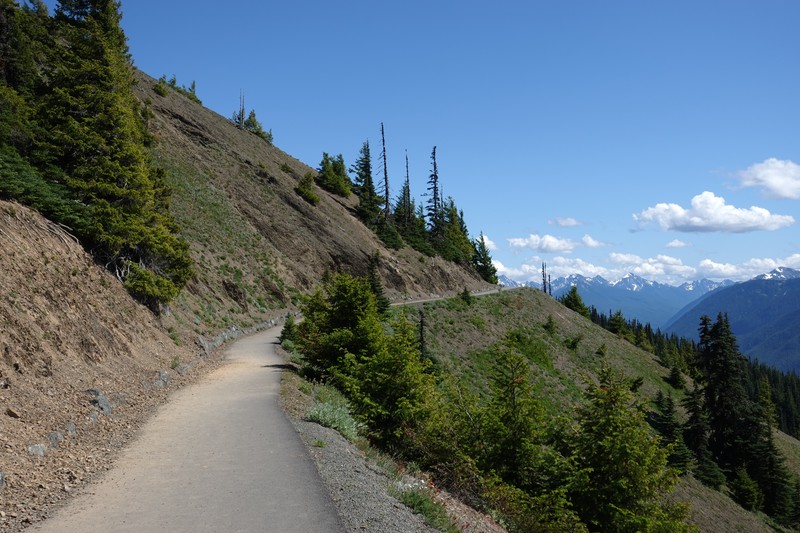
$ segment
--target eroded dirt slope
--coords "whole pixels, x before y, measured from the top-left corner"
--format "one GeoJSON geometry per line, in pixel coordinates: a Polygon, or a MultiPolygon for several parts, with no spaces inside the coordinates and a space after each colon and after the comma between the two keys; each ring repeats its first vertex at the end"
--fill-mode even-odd
{"type": "Polygon", "coordinates": [[[198,361],[198,347],[177,346],[152,314],[132,300],[114,277],[94,263],[89,255],[62,229],[32,211],[15,203],[0,202],[0,473],[0,529],[12,529],[43,516],[48,508],[105,468],[117,448],[132,436],[132,431],[172,385],[190,378],[198,361]]]}

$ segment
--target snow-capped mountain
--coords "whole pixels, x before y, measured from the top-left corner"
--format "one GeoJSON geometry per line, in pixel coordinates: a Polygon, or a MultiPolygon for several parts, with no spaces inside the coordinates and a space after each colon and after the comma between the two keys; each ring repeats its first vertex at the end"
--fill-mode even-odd
{"type": "Polygon", "coordinates": [[[787,268],[778,268],[766,274],[759,275],[748,281],[734,284],[710,293],[683,309],[665,324],[664,330],[682,336],[696,339],[700,316],[706,315],[714,319],[718,313],[727,313],[733,333],[736,337],[742,353],[761,362],[783,370],[800,370],[800,300],[800,271],[787,268]]]}
{"type": "Polygon", "coordinates": [[[766,274],[759,275],[752,279],[757,280],[785,280],[796,279],[800,278],[800,271],[793,269],[785,267],[779,267],[766,274]]]}
{"type": "MultiPolygon", "coordinates": [[[[630,319],[634,318],[644,323],[649,323],[655,328],[659,327],[687,304],[720,287],[730,285],[732,281],[717,282],[705,279],[674,286],[645,279],[637,275],[631,273],[618,280],[611,282],[600,276],[588,277],[579,274],[575,274],[551,280],[552,295],[557,298],[568,292],[572,286],[576,286],[586,306],[595,306],[599,312],[609,314],[621,309],[626,318],[630,319]]],[[[501,275],[500,283],[508,287],[526,286],[541,289],[541,281],[517,282],[501,275]]]]}

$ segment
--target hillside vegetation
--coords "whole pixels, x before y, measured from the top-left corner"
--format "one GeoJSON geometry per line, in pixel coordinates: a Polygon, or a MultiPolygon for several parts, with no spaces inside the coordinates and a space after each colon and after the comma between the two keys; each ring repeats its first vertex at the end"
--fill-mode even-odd
{"type": "Polygon", "coordinates": [[[338,276],[325,280],[323,289],[303,306],[306,318],[286,345],[300,349],[306,376],[329,381],[345,393],[357,418],[367,425],[369,438],[401,457],[429,468],[437,481],[481,508],[496,513],[512,531],[641,530],[684,530],[683,519],[705,531],[760,530],[795,526],[794,499],[798,442],[774,430],[774,405],[749,403],[744,390],[745,378],[723,320],[705,322],[708,331],[697,351],[698,382],[693,385],[686,375],[679,382],[654,354],[636,347],[627,336],[609,332],[541,292],[525,288],[477,298],[467,293],[442,301],[401,308],[381,320],[372,289],[367,281],[338,276]],[[668,503],[683,499],[690,504],[688,511],[668,503]],[[704,402],[715,402],[715,409],[704,411],[704,402]]]}

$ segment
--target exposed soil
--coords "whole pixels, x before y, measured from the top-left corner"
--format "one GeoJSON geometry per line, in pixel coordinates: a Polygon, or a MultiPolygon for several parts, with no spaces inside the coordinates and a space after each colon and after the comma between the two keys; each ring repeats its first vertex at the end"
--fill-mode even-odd
{"type": "Polygon", "coordinates": [[[115,455],[134,435],[138,427],[166,397],[168,392],[189,382],[219,363],[197,345],[177,345],[165,330],[170,317],[155,318],[147,309],[133,301],[115,278],[95,263],[67,232],[32,211],[17,204],[0,202],[0,392],[0,530],[14,531],[47,516],[50,509],[109,467],[115,455]]]}

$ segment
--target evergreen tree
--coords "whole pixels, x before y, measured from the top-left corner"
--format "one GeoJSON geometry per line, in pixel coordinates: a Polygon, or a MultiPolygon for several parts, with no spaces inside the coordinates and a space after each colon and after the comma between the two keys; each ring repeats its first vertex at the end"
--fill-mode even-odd
{"type": "Polygon", "coordinates": [[[440,223],[441,230],[432,236],[432,243],[436,252],[446,260],[466,265],[471,262],[474,252],[473,245],[469,238],[468,232],[463,217],[463,212],[459,212],[452,198],[449,198],[443,210],[440,223]]]}
{"type": "Polygon", "coordinates": [[[544,438],[542,433],[544,413],[535,399],[528,360],[506,344],[497,352],[491,375],[491,396],[484,419],[483,442],[488,445],[479,464],[484,472],[495,472],[506,482],[535,493],[551,487],[547,471],[564,461],[553,461],[554,454],[547,454],[550,461],[545,461],[543,455],[543,444],[544,438]]]}
{"type": "Polygon", "coordinates": [[[709,447],[718,464],[724,469],[733,472],[746,462],[746,451],[749,438],[746,420],[749,416],[750,404],[742,384],[742,377],[741,357],[727,317],[720,314],[713,326],[708,316],[701,317],[700,335],[697,359],[697,365],[703,374],[705,397],[705,407],[709,417],[710,430],[709,447]]]}
{"type": "Polygon", "coordinates": [[[357,208],[357,214],[362,221],[369,227],[375,227],[380,209],[381,198],[377,194],[375,190],[372,172],[372,166],[369,142],[368,140],[363,143],[359,153],[359,157],[351,169],[354,176],[354,182],[353,189],[355,193],[359,198],[359,204],[357,208]]]}
{"type": "Polygon", "coordinates": [[[696,465],[693,471],[696,477],[704,484],[718,491],[725,481],[724,473],[714,461],[708,446],[709,435],[711,430],[705,408],[704,393],[702,389],[695,387],[685,396],[682,403],[688,414],[688,419],[683,428],[683,439],[688,448],[695,454],[696,465]]]}
{"type": "Polygon", "coordinates": [[[436,146],[434,146],[431,154],[432,168],[428,183],[428,194],[429,198],[427,208],[427,216],[430,232],[435,239],[443,232],[444,226],[444,212],[441,199],[438,169],[436,158],[436,146]]]}
{"type": "Polygon", "coordinates": [[[587,403],[577,410],[579,427],[574,439],[572,455],[579,469],[571,487],[572,502],[577,513],[590,529],[609,532],[648,531],[690,531],[689,526],[682,522],[687,513],[685,508],[664,503],[663,496],[671,490],[677,481],[676,472],[667,466],[668,451],[661,446],[659,438],[652,435],[645,419],[643,406],[629,389],[627,380],[616,374],[604,363],[599,372],[597,384],[590,384],[585,394],[587,403]]]}
{"type": "Polygon", "coordinates": [[[668,446],[669,451],[668,464],[682,474],[688,471],[693,467],[694,457],[691,451],[685,444],[683,439],[682,428],[677,418],[675,402],[671,395],[666,396],[659,390],[655,403],[658,410],[652,414],[652,425],[663,438],[663,443],[668,446]]]}
{"type": "Polygon", "coordinates": [[[347,174],[343,157],[340,153],[337,157],[332,157],[324,151],[322,160],[318,169],[319,174],[316,179],[317,182],[322,188],[340,196],[347,197],[351,194],[351,181],[347,174]]]}
{"type": "Polygon", "coordinates": [[[391,304],[390,300],[386,297],[384,291],[379,275],[380,255],[378,251],[374,251],[376,252],[370,256],[368,263],[368,273],[367,278],[372,291],[375,296],[377,309],[380,315],[386,316],[391,304]]]}
{"type": "Polygon", "coordinates": [[[560,302],[568,308],[588,318],[590,317],[590,311],[583,302],[583,301],[579,294],[577,287],[573,285],[570,289],[569,292],[560,298],[560,302]]]}
{"type": "Polygon", "coordinates": [[[406,172],[406,178],[400,194],[397,199],[394,214],[394,219],[399,231],[405,236],[405,232],[411,228],[415,217],[415,207],[411,196],[410,185],[409,165],[407,152],[405,156],[406,172]]]}
{"type": "Polygon", "coordinates": [[[494,285],[498,283],[497,270],[493,263],[484,235],[481,231],[480,237],[474,241],[474,252],[472,262],[474,267],[483,280],[494,285]]]}
{"type": "Polygon", "coordinates": [[[139,104],[132,91],[133,75],[126,40],[120,25],[119,3],[111,0],[62,1],[56,11],[55,36],[62,44],[56,48],[53,67],[47,78],[48,89],[38,101],[34,116],[42,132],[35,157],[38,166],[46,169],[50,180],[64,185],[76,200],[87,207],[89,219],[85,225],[73,228],[96,257],[116,273],[131,293],[157,312],[159,303],[172,299],[188,280],[191,274],[188,244],[176,236],[177,226],[168,212],[170,191],[164,180],[163,172],[153,167],[145,149],[146,129],[141,117],[139,104]]]}

